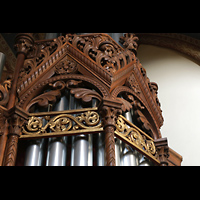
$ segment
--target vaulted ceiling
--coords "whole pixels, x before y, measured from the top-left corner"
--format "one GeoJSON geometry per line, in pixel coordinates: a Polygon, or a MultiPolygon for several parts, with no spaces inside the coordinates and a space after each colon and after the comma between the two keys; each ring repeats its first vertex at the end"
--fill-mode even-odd
{"type": "MultiPolygon", "coordinates": [[[[168,33],[164,34],[160,33],[137,33],[137,37],[138,36],[140,40],[140,44],[150,44],[160,46],[177,50],[192,57],[198,61],[200,64],[200,33],[168,33]],[[187,43],[187,48],[188,48],[192,49],[192,53],[183,48],[180,44],[180,42],[183,43],[187,43]],[[175,46],[174,43],[175,40],[179,42],[175,46]],[[161,42],[164,41],[165,39],[165,42],[161,42]]],[[[1,33],[0,36],[0,52],[2,52],[7,55],[6,56],[6,64],[5,64],[1,80],[0,82],[2,82],[6,79],[8,75],[12,75],[14,71],[15,64],[16,60],[16,52],[14,49],[15,38],[17,34],[18,33],[1,33]]],[[[45,33],[34,33],[33,36],[35,40],[41,40],[45,39],[45,33]]],[[[63,36],[67,33],[62,33],[63,36]]]]}

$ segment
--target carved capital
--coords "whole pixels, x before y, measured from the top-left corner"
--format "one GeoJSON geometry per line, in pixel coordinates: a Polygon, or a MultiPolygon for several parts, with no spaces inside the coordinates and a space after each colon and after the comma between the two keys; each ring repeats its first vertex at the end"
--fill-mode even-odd
{"type": "Polygon", "coordinates": [[[104,98],[100,107],[100,113],[102,117],[102,119],[104,123],[104,128],[108,126],[113,126],[115,130],[116,127],[116,123],[118,115],[120,115],[122,112],[122,103],[115,100],[105,99],[104,98]]]}
{"type": "Polygon", "coordinates": [[[118,115],[122,113],[122,103],[116,100],[112,99],[108,99],[104,98],[99,108],[102,118],[104,126],[105,138],[105,146],[106,164],[108,166],[114,166],[116,165],[115,158],[115,145],[114,132],[116,128],[116,123],[118,115]]]}
{"type": "Polygon", "coordinates": [[[160,165],[163,166],[168,166],[168,162],[167,159],[169,156],[169,150],[167,138],[159,138],[161,139],[154,140],[154,143],[157,149],[158,155],[159,155],[160,165]]]}
{"type": "Polygon", "coordinates": [[[26,57],[28,53],[31,49],[32,50],[34,42],[34,40],[32,36],[32,34],[28,33],[21,33],[17,35],[15,39],[15,43],[14,47],[17,52],[17,54],[22,53],[23,53],[26,57]]]}
{"type": "Polygon", "coordinates": [[[8,121],[9,125],[9,135],[16,135],[20,136],[21,134],[21,128],[24,121],[21,117],[16,114],[14,114],[13,116],[12,114],[12,118],[11,116],[8,121]]]}

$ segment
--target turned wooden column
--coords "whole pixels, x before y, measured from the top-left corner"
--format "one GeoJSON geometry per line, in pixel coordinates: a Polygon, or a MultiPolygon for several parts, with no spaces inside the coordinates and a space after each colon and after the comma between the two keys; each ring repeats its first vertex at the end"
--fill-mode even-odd
{"type": "Polygon", "coordinates": [[[105,148],[106,162],[106,166],[116,166],[115,155],[115,145],[114,132],[116,128],[116,123],[118,115],[122,113],[121,107],[121,103],[117,101],[110,99],[104,99],[101,106],[100,107],[100,114],[101,114],[104,126],[105,138],[105,148]]]}
{"type": "Polygon", "coordinates": [[[17,153],[17,149],[18,139],[20,135],[21,130],[20,125],[20,120],[18,116],[14,114],[16,98],[17,94],[17,83],[20,71],[24,64],[24,61],[29,51],[32,49],[34,41],[31,33],[21,33],[16,36],[15,41],[15,48],[17,52],[17,59],[16,63],[15,70],[12,82],[12,86],[10,91],[8,105],[7,103],[8,115],[7,117],[8,121],[8,126],[5,127],[4,133],[1,137],[0,140],[0,144],[4,147],[0,149],[0,153],[1,161],[4,154],[3,165],[6,166],[13,166],[15,163],[15,161],[17,153]]]}

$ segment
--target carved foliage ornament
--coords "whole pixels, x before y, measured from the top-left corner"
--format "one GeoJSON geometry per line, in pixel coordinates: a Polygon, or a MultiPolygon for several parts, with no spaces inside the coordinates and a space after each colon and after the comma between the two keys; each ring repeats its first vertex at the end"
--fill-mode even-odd
{"type": "Polygon", "coordinates": [[[27,123],[27,124],[22,127],[22,133],[26,135],[33,135],[31,134],[37,135],[41,135],[45,133],[48,133],[49,128],[51,132],[56,132],[71,131],[75,131],[83,129],[91,129],[98,128],[102,127],[102,123],[100,122],[100,118],[97,112],[91,111],[86,111],[88,112],[84,112],[79,115],[75,117],[73,115],[67,114],[61,114],[54,117],[50,118],[49,122],[47,122],[44,126],[43,123],[45,118],[47,119],[49,117],[42,118],[41,118],[34,116],[30,117],[27,123]]]}
{"type": "Polygon", "coordinates": [[[137,41],[138,43],[139,39],[134,33],[126,33],[124,36],[120,37],[120,43],[123,44],[124,47],[129,50],[135,53],[137,52],[138,45],[137,41]]]}
{"type": "Polygon", "coordinates": [[[128,141],[132,142],[134,144],[140,149],[141,149],[152,156],[153,156],[156,158],[158,157],[155,145],[153,139],[149,139],[151,138],[149,136],[145,134],[136,127],[132,125],[132,126],[127,125],[126,119],[122,116],[119,116],[117,120],[116,127],[116,132],[122,136],[128,139],[128,141]]]}
{"type": "Polygon", "coordinates": [[[66,36],[66,40],[81,51],[87,55],[93,60],[100,66],[104,68],[108,73],[113,74],[118,70],[122,68],[131,62],[135,59],[135,55],[130,51],[127,49],[125,50],[118,45],[115,41],[111,39],[108,35],[104,34],[99,34],[83,35],[79,36],[75,34],[70,36],[70,34],[66,36]]]}
{"type": "Polygon", "coordinates": [[[83,103],[87,103],[92,101],[92,98],[96,98],[97,99],[101,102],[102,98],[102,96],[93,89],[93,90],[90,89],[80,88],[81,84],[82,86],[84,85],[83,81],[69,80],[65,81],[57,81],[53,83],[49,83],[49,85],[52,90],[51,90],[40,95],[36,97],[30,101],[26,108],[27,112],[34,104],[38,104],[40,106],[44,107],[48,107],[49,103],[53,104],[55,103],[57,99],[61,97],[61,93],[65,88],[69,89],[71,94],[74,94],[74,97],[78,99],[81,99],[83,103]]]}

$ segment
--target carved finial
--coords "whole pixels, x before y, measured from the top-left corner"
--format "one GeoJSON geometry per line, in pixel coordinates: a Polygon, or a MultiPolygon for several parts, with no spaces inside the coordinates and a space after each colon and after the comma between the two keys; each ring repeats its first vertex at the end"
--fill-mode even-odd
{"type": "Polygon", "coordinates": [[[17,34],[17,35],[15,39],[15,43],[14,47],[17,52],[17,54],[21,53],[25,54],[26,57],[29,50],[30,51],[32,49],[34,41],[33,37],[31,33],[21,33],[17,34]]]}
{"type": "Polygon", "coordinates": [[[125,34],[123,35],[125,36],[120,37],[120,41],[119,41],[124,47],[125,48],[131,51],[135,54],[136,54],[138,46],[138,43],[136,43],[140,40],[139,39],[134,33],[127,33],[125,34]]]}

